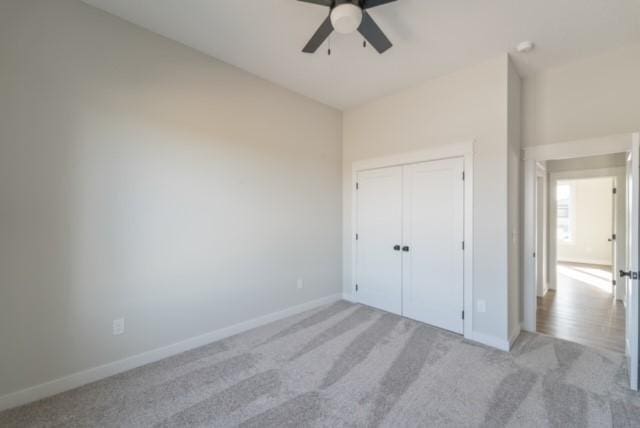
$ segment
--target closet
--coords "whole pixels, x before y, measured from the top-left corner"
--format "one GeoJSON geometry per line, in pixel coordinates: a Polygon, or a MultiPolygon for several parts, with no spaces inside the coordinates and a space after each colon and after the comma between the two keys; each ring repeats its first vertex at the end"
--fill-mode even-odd
{"type": "Polygon", "coordinates": [[[464,211],[464,158],[447,159],[361,171],[357,172],[356,219],[356,298],[361,303],[459,333],[463,333],[464,211]]]}

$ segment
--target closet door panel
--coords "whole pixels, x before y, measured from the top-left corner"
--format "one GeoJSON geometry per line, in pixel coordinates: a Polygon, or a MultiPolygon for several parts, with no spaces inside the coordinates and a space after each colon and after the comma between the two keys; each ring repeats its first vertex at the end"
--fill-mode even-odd
{"type": "Polygon", "coordinates": [[[463,220],[464,207],[463,158],[427,162],[405,166],[403,172],[403,245],[409,248],[403,252],[403,315],[407,317],[462,334],[463,328],[462,312],[463,308],[463,220]]]}
{"type": "Polygon", "coordinates": [[[402,272],[401,265],[401,252],[393,248],[401,244],[402,230],[402,167],[392,167],[360,172],[357,178],[358,185],[357,194],[357,231],[358,237],[356,248],[356,282],[357,286],[356,297],[358,302],[400,315],[402,302],[401,291],[402,272]]]}

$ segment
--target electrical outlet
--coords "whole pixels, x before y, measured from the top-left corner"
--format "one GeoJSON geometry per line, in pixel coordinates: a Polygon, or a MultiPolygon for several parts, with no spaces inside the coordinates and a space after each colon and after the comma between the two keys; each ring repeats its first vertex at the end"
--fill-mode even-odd
{"type": "Polygon", "coordinates": [[[486,301],[484,300],[478,300],[477,303],[477,312],[480,313],[485,313],[486,311],[486,301]]]}
{"type": "Polygon", "coordinates": [[[124,318],[114,319],[112,325],[113,335],[120,335],[124,333],[125,329],[125,322],[124,318]]]}
{"type": "Polygon", "coordinates": [[[297,289],[302,289],[304,286],[303,280],[302,278],[298,278],[297,281],[297,289]]]}

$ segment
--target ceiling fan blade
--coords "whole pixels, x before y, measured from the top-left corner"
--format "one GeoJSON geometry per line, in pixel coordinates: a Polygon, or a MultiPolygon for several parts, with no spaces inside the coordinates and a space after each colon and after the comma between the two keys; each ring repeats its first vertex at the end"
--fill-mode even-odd
{"type": "Polygon", "coordinates": [[[368,13],[364,12],[363,15],[362,22],[358,30],[367,41],[381,54],[393,46],[392,44],[368,13]]]}
{"type": "Polygon", "coordinates": [[[362,9],[367,9],[375,7],[389,3],[397,1],[398,0],[364,0],[362,4],[362,9]]]}
{"type": "Polygon", "coordinates": [[[333,2],[332,0],[297,0],[303,2],[310,3],[331,7],[333,2]]]}
{"type": "Polygon", "coordinates": [[[303,47],[303,52],[308,53],[314,53],[322,44],[329,36],[333,31],[333,26],[330,17],[327,17],[324,22],[323,22],[304,48],[303,47]]]}

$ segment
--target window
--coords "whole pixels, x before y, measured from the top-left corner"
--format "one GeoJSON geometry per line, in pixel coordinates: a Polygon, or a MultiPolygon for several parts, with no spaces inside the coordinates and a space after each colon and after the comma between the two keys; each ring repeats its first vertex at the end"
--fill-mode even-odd
{"type": "Polygon", "coordinates": [[[557,240],[564,242],[570,242],[573,240],[572,231],[573,227],[572,220],[572,216],[574,207],[572,202],[573,198],[573,187],[569,184],[558,184],[557,187],[556,197],[557,203],[557,240]]]}

